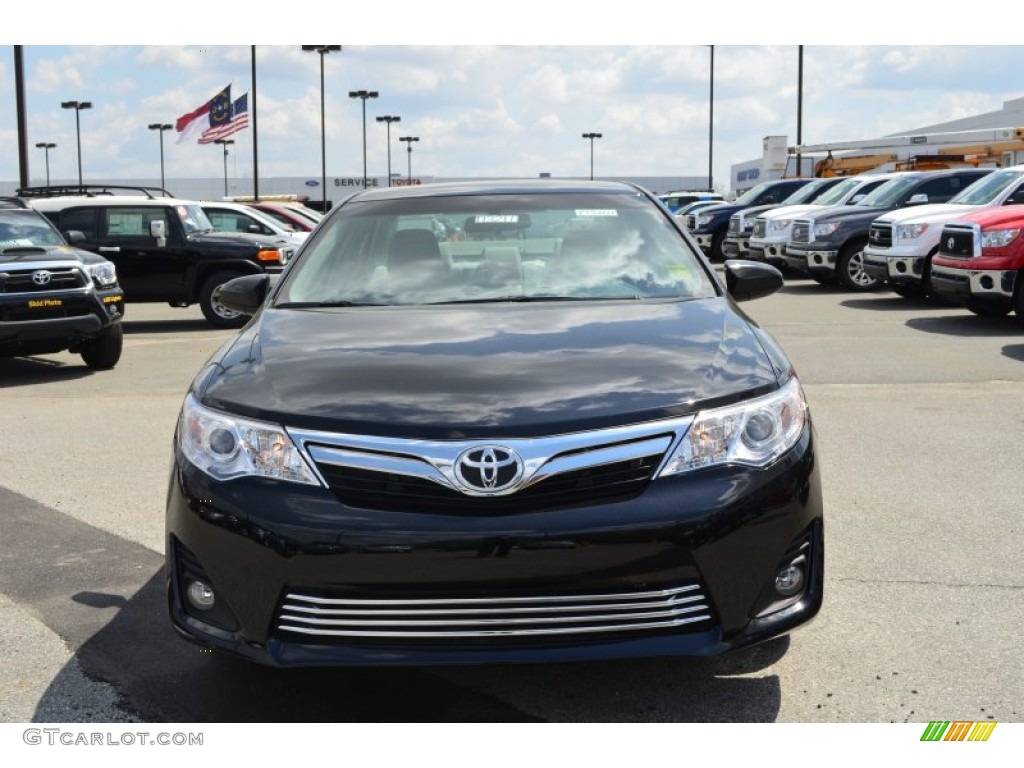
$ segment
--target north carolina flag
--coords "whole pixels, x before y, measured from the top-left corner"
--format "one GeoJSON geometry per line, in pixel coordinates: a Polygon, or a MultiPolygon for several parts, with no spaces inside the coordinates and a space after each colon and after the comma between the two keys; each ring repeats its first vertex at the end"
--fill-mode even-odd
{"type": "Polygon", "coordinates": [[[208,144],[231,135],[243,129],[248,126],[247,101],[247,93],[241,96],[232,103],[229,110],[224,110],[221,104],[214,100],[210,110],[210,126],[201,136],[198,140],[198,144],[208,144]]]}
{"type": "Polygon", "coordinates": [[[231,100],[229,84],[212,98],[198,108],[178,118],[175,126],[179,135],[177,144],[189,139],[210,129],[211,125],[211,116],[215,108],[220,116],[227,112],[228,117],[223,119],[230,119],[231,100]]]}

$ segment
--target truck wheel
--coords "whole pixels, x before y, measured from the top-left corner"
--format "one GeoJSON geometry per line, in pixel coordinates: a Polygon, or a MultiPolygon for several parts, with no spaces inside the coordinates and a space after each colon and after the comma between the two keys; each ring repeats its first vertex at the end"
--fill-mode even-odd
{"type": "Polygon", "coordinates": [[[855,242],[847,245],[841,250],[838,257],[836,270],[839,281],[845,288],[855,291],[864,292],[876,290],[881,286],[882,281],[867,274],[863,268],[863,256],[864,242],[855,242]]]}
{"type": "Polygon", "coordinates": [[[105,370],[113,368],[119,360],[122,352],[123,344],[123,327],[119,322],[105,328],[95,337],[84,344],[79,349],[79,353],[88,368],[95,370],[105,370]]]}
{"type": "Polygon", "coordinates": [[[1015,315],[1015,319],[1019,324],[1024,325],[1024,271],[1019,271],[1016,277],[1017,288],[1013,304],[1013,310],[1015,315]]]}
{"type": "Polygon", "coordinates": [[[199,301],[202,312],[208,322],[219,328],[237,328],[243,326],[247,321],[247,317],[224,306],[214,299],[214,291],[222,284],[240,275],[235,272],[224,272],[213,273],[205,280],[200,290],[199,301]]]}
{"type": "Polygon", "coordinates": [[[968,300],[965,305],[968,310],[980,317],[988,317],[992,318],[1005,316],[1009,313],[1010,308],[985,303],[974,300],[968,300]]]}
{"type": "Polygon", "coordinates": [[[925,298],[926,294],[925,290],[919,285],[892,285],[890,287],[893,292],[902,297],[908,299],[921,299],[925,298]]]}
{"type": "Polygon", "coordinates": [[[719,231],[713,235],[709,256],[710,260],[717,262],[724,263],[725,257],[723,249],[723,245],[726,235],[725,231],[719,231]]]}

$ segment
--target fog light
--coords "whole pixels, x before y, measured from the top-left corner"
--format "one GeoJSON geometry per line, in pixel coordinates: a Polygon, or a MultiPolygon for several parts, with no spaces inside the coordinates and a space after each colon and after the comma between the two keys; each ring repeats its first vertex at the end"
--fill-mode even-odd
{"type": "Polygon", "coordinates": [[[209,610],[214,606],[215,598],[214,592],[211,586],[201,581],[195,580],[189,582],[187,589],[187,596],[191,605],[197,609],[204,611],[209,610]]]}
{"type": "Polygon", "coordinates": [[[795,595],[803,588],[805,579],[803,570],[799,567],[794,565],[789,565],[778,572],[775,579],[775,590],[781,595],[787,597],[795,595]]]}
{"type": "Polygon", "coordinates": [[[822,265],[823,261],[822,257],[819,255],[815,255],[813,258],[813,262],[817,265],[822,265]]]}
{"type": "Polygon", "coordinates": [[[985,290],[992,290],[994,286],[994,282],[992,278],[986,275],[981,277],[980,282],[981,287],[985,290]]]}
{"type": "Polygon", "coordinates": [[[895,267],[896,271],[902,274],[907,272],[906,265],[901,262],[896,262],[895,267]]]}

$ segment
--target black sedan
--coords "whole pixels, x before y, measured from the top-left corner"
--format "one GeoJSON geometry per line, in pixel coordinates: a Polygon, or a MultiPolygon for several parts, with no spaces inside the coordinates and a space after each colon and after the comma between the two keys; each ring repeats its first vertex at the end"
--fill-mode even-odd
{"type": "Polygon", "coordinates": [[[166,575],[171,621],[184,638],[276,666],[488,663],[717,654],[786,633],[817,614],[823,598],[823,518],[814,431],[801,387],[785,354],[733,302],[772,293],[783,281],[771,265],[734,260],[725,266],[725,285],[672,216],[647,191],[627,184],[547,181],[443,184],[366,191],[334,208],[282,276],[243,276],[222,286],[219,301],[253,317],[198,373],[185,398],[175,435],[167,505],[166,575]],[[439,218],[460,223],[458,237],[449,237],[428,225],[439,218]]]}

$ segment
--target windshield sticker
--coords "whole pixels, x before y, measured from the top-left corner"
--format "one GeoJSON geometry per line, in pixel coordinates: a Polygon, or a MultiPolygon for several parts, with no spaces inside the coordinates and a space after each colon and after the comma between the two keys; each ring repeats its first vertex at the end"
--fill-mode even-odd
{"type": "Polygon", "coordinates": [[[574,214],[578,217],[617,217],[617,210],[613,209],[577,209],[574,214]]]}
{"type": "Polygon", "coordinates": [[[519,222],[519,215],[477,215],[474,219],[475,223],[486,224],[515,224],[519,222]]]}
{"type": "Polygon", "coordinates": [[[692,277],[693,273],[689,264],[682,263],[668,265],[668,270],[671,276],[677,279],[686,279],[692,277]]]}

